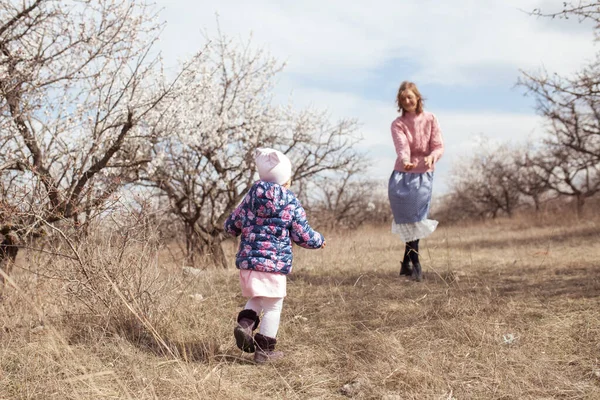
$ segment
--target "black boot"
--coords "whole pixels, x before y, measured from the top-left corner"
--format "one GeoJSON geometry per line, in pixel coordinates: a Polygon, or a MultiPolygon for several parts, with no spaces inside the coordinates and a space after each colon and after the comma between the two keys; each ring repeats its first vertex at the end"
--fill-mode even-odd
{"type": "Polygon", "coordinates": [[[272,361],[278,360],[284,356],[283,352],[279,351],[275,351],[275,346],[278,341],[274,338],[265,336],[259,333],[255,335],[256,351],[254,355],[254,362],[261,364],[272,361]]]}
{"type": "Polygon", "coordinates": [[[238,314],[237,321],[237,326],[233,329],[237,347],[245,352],[252,353],[255,351],[255,343],[253,337],[253,331],[258,327],[260,320],[256,312],[250,309],[244,309],[238,314]]]}
{"type": "Polygon", "coordinates": [[[412,268],[410,266],[410,262],[402,262],[400,271],[399,275],[401,276],[405,275],[406,276],[411,276],[413,271],[412,272],[412,268]]]}
{"type": "Polygon", "coordinates": [[[411,262],[413,266],[419,262],[418,257],[418,240],[414,241],[407,242],[405,246],[404,255],[400,272],[400,275],[411,276],[415,270],[410,267],[411,262]]]}
{"type": "Polygon", "coordinates": [[[422,281],[423,277],[422,276],[422,269],[420,263],[415,263],[413,266],[412,277],[415,281],[419,282],[422,281]]]}

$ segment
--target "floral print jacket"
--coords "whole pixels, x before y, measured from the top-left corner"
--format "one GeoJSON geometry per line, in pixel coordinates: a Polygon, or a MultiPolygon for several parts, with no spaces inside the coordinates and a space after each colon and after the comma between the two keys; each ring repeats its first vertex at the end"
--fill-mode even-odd
{"type": "Polygon", "coordinates": [[[236,259],[236,268],[241,269],[287,274],[292,270],[292,241],[303,248],[317,249],[323,246],[324,236],[312,229],[308,223],[305,211],[293,192],[276,183],[257,180],[243,200],[228,218],[224,225],[225,231],[234,236],[241,235],[241,240],[236,259]]]}

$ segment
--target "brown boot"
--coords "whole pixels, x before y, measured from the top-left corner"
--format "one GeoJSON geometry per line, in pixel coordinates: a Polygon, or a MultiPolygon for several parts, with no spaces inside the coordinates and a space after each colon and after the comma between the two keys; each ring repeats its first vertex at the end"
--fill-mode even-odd
{"type": "Polygon", "coordinates": [[[254,355],[254,362],[261,364],[274,361],[280,359],[284,356],[283,352],[274,350],[277,342],[275,338],[265,336],[259,333],[255,335],[256,351],[254,355]]]}
{"type": "Polygon", "coordinates": [[[237,321],[237,326],[233,329],[237,347],[245,352],[252,353],[255,351],[255,345],[253,337],[253,332],[257,327],[260,321],[259,317],[255,311],[250,309],[244,309],[238,314],[237,321]]]}
{"type": "Polygon", "coordinates": [[[406,276],[411,276],[412,274],[412,270],[409,262],[402,262],[400,271],[399,275],[401,276],[405,275],[406,276]]]}

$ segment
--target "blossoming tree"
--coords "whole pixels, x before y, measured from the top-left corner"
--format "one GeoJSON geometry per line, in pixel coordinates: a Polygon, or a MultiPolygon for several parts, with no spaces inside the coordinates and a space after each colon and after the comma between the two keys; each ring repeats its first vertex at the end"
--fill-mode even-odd
{"type": "MultiPolygon", "coordinates": [[[[125,184],[136,180],[140,166],[149,161],[151,145],[158,134],[152,121],[160,118],[160,105],[173,97],[173,84],[165,83],[153,45],[161,27],[154,12],[141,0],[101,0],[87,1],[65,0],[12,0],[0,2],[0,232],[6,237],[22,237],[35,234],[41,225],[66,220],[81,223],[103,209],[107,199],[125,184]]],[[[0,255],[15,254],[3,248],[0,255]]]]}
{"type": "Polygon", "coordinates": [[[215,38],[210,39],[204,51],[183,74],[177,83],[177,99],[162,118],[160,131],[169,132],[157,142],[153,149],[152,163],[147,165],[145,179],[164,193],[170,199],[171,209],[185,227],[187,255],[193,263],[195,254],[209,254],[225,267],[226,263],[221,246],[223,239],[223,222],[243,197],[255,179],[254,150],[258,147],[274,147],[286,153],[292,160],[294,181],[303,182],[318,174],[335,172],[351,164],[359,155],[352,146],[357,142],[356,123],[350,119],[331,124],[325,112],[311,110],[294,111],[291,105],[277,106],[273,100],[273,88],[277,74],[283,66],[263,51],[252,47],[251,43],[234,41],[219,33],[215,38]]]}

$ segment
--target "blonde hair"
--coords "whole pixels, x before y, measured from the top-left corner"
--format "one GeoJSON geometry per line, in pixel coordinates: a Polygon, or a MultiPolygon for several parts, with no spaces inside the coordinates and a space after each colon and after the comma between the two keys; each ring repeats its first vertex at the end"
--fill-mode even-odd
{"type": "Polygon", "coordinates": [[[424,100],[415,83],[408,81],[403,81],[400,86],[396,98],[396,103],[398,107],[398,111],[402,114],[404,114],[404,109],[401,104],[402,93],[407,90],[411,90],[415,95],[417,97],[416,114],[419,114],[423,112],[423,100],[424,100]]]}

